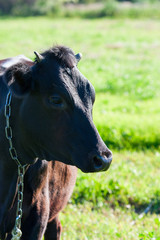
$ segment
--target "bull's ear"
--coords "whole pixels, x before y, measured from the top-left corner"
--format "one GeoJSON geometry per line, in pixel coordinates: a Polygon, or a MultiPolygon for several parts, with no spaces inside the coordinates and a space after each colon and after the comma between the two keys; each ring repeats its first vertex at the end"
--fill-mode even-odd
{"type": "Polygon", "coordinates": [[[19,63],[8,68],[5,72],[3,76],[3,79],[5,83],[6,83],[8,87],[12,92],[15,95],[19,97],[22,97],[31,90],[31,88],[32,76],[30,67],[25,64],[19,63]]]}

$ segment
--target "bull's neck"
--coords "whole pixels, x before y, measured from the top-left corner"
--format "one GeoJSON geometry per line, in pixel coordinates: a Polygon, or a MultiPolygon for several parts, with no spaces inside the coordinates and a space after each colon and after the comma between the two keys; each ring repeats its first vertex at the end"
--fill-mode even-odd
{"type": "MultiPolygon", "coordinates": [[[[23,99],[19,99],[15,97],[12,95],[11,103],[11,107],[10,126],[12,130],[12,136],[13,134],[12,140],[13,146],[15,149],[17,153],[18,158],[21,164],[22,165],[34,163],[35,155],[34,157],[32,152],[28,150],[29,143],[27,144],[25,140],[24,142],[24,136],[22,128],[21,130],[22,123],[21,116],[20,118],[21,107],[23,104],[23,99]]],[[[2,131],[5,130],[6,123],[6,119],[4,119],[3,122],[4,129],[2,129],[2,131]]],[[[9,142],[7,138],[6,140],[5,131],[3,135],[6,141],[8,141],[7,145],[5,146],[9,146],[9,142]]],[[[7,150],[7,156],[9,152],[9,147],[7,150]]],[[[14,162],[14,160],[10,157],[11,161],[14,162]]],[[[3,118],[5,118],[4,115],[3,118]]],[[[16,163],[15,164],[16,166],[16,163]]]]}

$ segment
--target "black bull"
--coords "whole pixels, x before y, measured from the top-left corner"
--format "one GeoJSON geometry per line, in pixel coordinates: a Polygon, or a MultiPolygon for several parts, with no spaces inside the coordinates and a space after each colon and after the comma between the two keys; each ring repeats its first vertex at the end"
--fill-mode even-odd
{"type": "Polygon", "coordinates": [[[92,120],[92,109],[95,98],[95,92],[93,87],[89,81],[78,71],[77,64],[81,55],[75,55],[71,49],[61,46],[57,46],[40,54],[36,53],[36,62],[23,58],[16,58],[0,61],[1,68],[0,89],[0,239],[11,239],[11,231],[14,225],[16,215],[17,195],[16,184],[17,186],[17,166],[9,154],[9,144],[6,138],[5,133],[6,120],[4,114],[5,102],[8,91],[12,92],[10,125],[13,133],[13,142],[19,158],[22,164],[28,164],[29,166],[25,174],[24,185],[25,183],[24,195],[22,225],[22,240],[41,240],[44,234],[46,240],[60,239],[61,227],[58,217],[58,213],[66,204],[73,190],[76,178],[77,167],[84,172],[93,172],[104,171],[108,169],[112,159],[112,154],[102,140],[92,120]]]}

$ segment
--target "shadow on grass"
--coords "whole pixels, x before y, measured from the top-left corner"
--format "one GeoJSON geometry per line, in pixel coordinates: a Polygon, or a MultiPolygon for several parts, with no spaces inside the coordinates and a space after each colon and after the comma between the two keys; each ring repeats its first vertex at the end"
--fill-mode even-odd
{"type": "Polygon", "coordinates": [[[91,202],[93,205],[95,210],[99,208],[99,206],[101,206],[105,205],[115,210],[118,206],[119,207],[123,209],[131,209],[137,213],[138,214],[148,214],[146,213],[155,214],[160,214],[160,190],[156,190],[152,195],[149,199],[149,197],[144,200],[142,198],[138,197],[134,197],[129,193],[127,188],[119,183],[119,181],[111,179],[108,183],[108,185],[106,185],[98,181],[94,181],[94,186],[89,185],[89,186],[85,185],[85,180],[83,185],[83,176],[81,180],[82,181],[77,181],[76,187],[71,200],[73,204],[83,204],[86,202],[91,202]]]}
{"type": "Polygon", "coordinates": [[[135,212],[139,214],[141,213],[148,214],[146,213],[155,214],[160,214],[160,199],[154,199],[148,204],[144,203],[144,204],[135,205],[135,212]]]}
{"type": "Polygon", "coordinates": [[[156,198],[151,199],[151,201],[149,202],[138,202],[133,200],[135,199],[128,199],[128,203],[127,205],[120,201],[118,201],[118,205],[116,202],[116,204],[112,204],[108,203],[108,205],[109,205],[114,209],[115,209],[117,205],[122,208],[125,208],[126,210],[126,206],[128,206],[134,210],[132,211],[136,211],[134,212],[140,215],[144,215],[149,213],[152,214],[158,214],[159,216],[160,212],[160,197],[158,198],[154,197],[156,198]]]}

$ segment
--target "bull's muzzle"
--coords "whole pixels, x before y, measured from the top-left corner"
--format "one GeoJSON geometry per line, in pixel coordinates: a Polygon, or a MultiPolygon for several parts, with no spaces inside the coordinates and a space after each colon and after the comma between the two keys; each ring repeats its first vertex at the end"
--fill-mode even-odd
{"type": "Polygon", "coordinates": [[[106,171],[109,167],[112,161],[112,153],[110,152],[102,155],[95,155],[92,157],[93,169],[96,172],[102,171],[106,171]]]}

